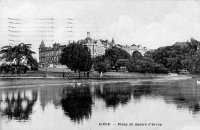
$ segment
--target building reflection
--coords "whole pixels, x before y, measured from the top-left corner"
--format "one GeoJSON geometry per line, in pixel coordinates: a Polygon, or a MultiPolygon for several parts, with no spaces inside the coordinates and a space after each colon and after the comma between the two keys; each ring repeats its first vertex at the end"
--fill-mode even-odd
{"type": "Polygon", "coordinates": [[[131,88],[129,84],[127,83],[116,83],[112,84],[101,84],[101,85],[96,87],[96,95],[98,98],[102,98],[105,102],[107,107],[114,107],[114,108],[118,106],[119,104],[123,104],[122,105],[129,103],[127,102],[130,101],[131,97],[131,88]]]}
{"type": "Polygon", "coordinates": [[[16,91],[7,91],[1,92],[0,97],[1,114],[2,112],[1,116],[8,117],[8,119],[24,120],[28,120],[32,112],[32,109],[34,105],[37,100],[38,93],[36,92],[38,91],[22,90],[18,90],[16,91]]]}
{"type": "Polygon", "coordinates": [[[60,103],[62,96],[63,87],[57,86],[48,86],[46,87],[39,88],[40,96],[40,104],[42,108],[43,112],[45,109],[46,105],[54,103],[52,104],[57,108],[62,105],[60,103]]]}
{"type": "Polygon", "coordinates": [[[92,109],[92,104],[93,104],[89,86],[83,86],[75,87],[69,86],[69,87],[63,90],[63,98],[61,100],[61,104],[64,111],[65,115],[67,115],[72,121],[80,123],[79,122],[84,119],[89,119],[91,117],[92,109]]]}

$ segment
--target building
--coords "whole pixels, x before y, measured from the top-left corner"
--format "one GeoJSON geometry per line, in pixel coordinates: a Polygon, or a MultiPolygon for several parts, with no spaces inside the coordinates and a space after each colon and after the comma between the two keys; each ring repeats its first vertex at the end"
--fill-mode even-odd
{"type": "Polygon", "coordinates": [[[46,47],[44,42],[42,39],[42,41],[39,48],[39,62],[42,67],[47,66],[53,65],[55,67],[56,65],[60,65],[59,59],[60,59],[62,51],[66,46],[67,45],[61,45],[58,43],[53,44],[53,47],[46,47]]]}
{"type": "MultiPolygon", "coordinates": [[[[142,55],[148,50],[144,47],[139,46],[141,45],[130,45],[132,46],[125,45],[115,44],[114,38],[113,37],[111,41],[99,39],[97,40],[91,38],[90,36],[90,32],[87,32],[87,37],[84,39],[78,41],[78,43],[82,43],[86,45],[90,50],[91,51],[91,55],[93,58],[97,56],[100,56],[105,54],[105,50],[113,46],[119,47],[120,48],[126,51],[127,51],[131,56],[134,51],[139,51],[142,55]]],[[[43,40],[42,40],[41,44],[39,48],[39,61],[41,66],[51,66],[51,65],[55,67],[55,66],[60,65],[59,59],[60,59],[62,51],[66,46],[67,45],[61,45],[58,43],[53,44],[53,47],[46,47],[43,40]]]]}
{"type": "Polygon", "coordinates": [[[113,43],[111,42],[113,41],[109,42],[108,40],[101,40],[103,39],[96,40],[91,38],[90,36],[90,32],[87,32],[87,37],[84,39],[77,42],[82,42],[89,48],[91,52],[91,56],[93,57],[100,56],[106,53],[105,52],[106,49],[111,47],[113,43]]]}
{"type": "Polygon", "coordinates": [[[118,45],[114,45],[126,51],[127,51],[131,56],[134,51],[139,51],[143,56],[145,52],[148,51],[146,47],[141,47],[143,46],[132,44],[134,45],[129,46],[131,45],[124,45],[116,44],[118,45]]]}
{"type": "Polygon", "coordinates": [[[95,40],[90,37],[90,32],[87,32],[87,36],[84,40],[86,44],[91,51],[92,58],[93,57],[94,57],[105,54],[105,50],[110,47],[115,46],[122,49],[126,51],[127,51],[131,56],[134,51],[139,51],[142,55],[147,51],[148,51],[146,47],[141,47],[143,46],[132,44],[134,45],[127,45],[115,44],[115,41],[113,37],[111,41],[99,39],[100,40],[95,40]]]}

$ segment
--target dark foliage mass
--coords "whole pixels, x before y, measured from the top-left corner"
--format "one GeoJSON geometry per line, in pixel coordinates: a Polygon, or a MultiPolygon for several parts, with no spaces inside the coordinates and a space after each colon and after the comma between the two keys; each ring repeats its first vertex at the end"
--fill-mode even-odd
{"type": "Polygon", "coordinates": [[[162,65],[166,68],[171,72],[179,73],[182,70],[186,70],[190,72],[191,73],[200,73],[200,52],[199,48],[200,46],[200,42],[192,38],[191,39],[189,43],[189,41],[180,43],[177,43],[171,46],[161,47],[153,51],[147,53],[146,55],[147,55],[152,58],[155,62],[156,63],[162,65]]]}
{"type": "Polygon", "coordinates": [[[92,101],[92,97],[90,93],[89,87],[83,87],[83,86],[80,88],[77,87],[73,88],[68,88],[67,90],[63,90],[63,97],[61,101],[61,104],[64,111],[67,116],[69,116],[72,121],[80,123],[79,122],[84,119],[89,119],[91,115],[92,111],[92,106],[93,102],[92,101]]]}
{"type": "Polygon", "coordinates": [[[105,56],[109,61],[110,67],[116,70],[120,69],[119,68],[119,63],[116,62],[119,62],[119,59],[129,59],[130,57],[129,53],[122,49],[114,46],[112,47],[108,49],[107,48],[105,52],[105,56]]]}
{"type": "Polygon", "coordinates": [[[83,44],[85,43],[77,43],[73,42],[75,43],[70,43],[67,47],[63,49],[63,53],[61,54],[61,58],[60,60],[61,64],[66,65],[68,67],[72,70],[76,72],[77,70],[79,73],[79,78],[80,76],[80,72],[85,71],[90,71],[90,70],[92,66],[92,61],[90,49],[85,45],[83,44]]]}
{"type": "Polygon", "coordinates": [[[152,53],[148,52],[143,56],[142,55],[139,51],[134,51],[132,55],[132,56],[129,61],[126,65],[127,70],[130,72],[134,72],[145,73],[143,74],[148,73],[158,73],[156,74],[163,73],[168,73],[168,69],[167,69],[161,64],[157,64],[159,63],[154,62],[154,60],[151,56],[150,54],[152,53]]]}
{"type": "Polygon", "coordinates": [[[148,73],[155,73],[159,74],[164,73],[168,73],[168,69],[167,69],[162,65],[155,63],[153,61],[143,58],[144,59],[136,60],[130,59],[129,63],[127,65],[127,70],[130,72],[134,72],[145,73],[143,74],[148,73]]]}
{"type": "Polygon", "coordinates": [[[136,60],[137,59],[142,59],[142,54],[138,51],[134,51],[132,54],[132,58],[136,60]]]}
{"type": "Polygon", "coordinates": [[[167,73],[169,72],[178,73],[181,71],[188,71],[191,73],[200,73],[200,46],[200,42],[192,38],[191,37],[190,41],[179,43],[178,42],[173,45],[169,46],[161,47],[155,50],[149,51],[144,54],[144,56],[140,56],[139,52],[133,52],[132,57],[127,65],[127,70],[130,72],[150,73],[167,73]]]}
{"type": "Polygon", "coordinates": [[[104,55],[102,56],[98,56],[94,58],[93,66],[95,71],[98,71],[96,72],[101,73],[102,72],[103,73],[109,71],[110,67],[109,62],[105,57],[104,55]]]}
{"type": "Polygon", "coordinates": [[[102,72],[106,72],[112,69],[116,70],[117,71],[121,69],[126,68],[128,72],[132,72],[147,73],[168,73],[168,69],[166,69],[164,65],[154,62],[154,60],[151,55],[153,53],[149,52],[147,52],[143,57],[142,54],[138,51],[134,51],[132,54],[132,56],[129,55],[129,53],[119,48],[115,47],[110,47],[112,48],[106,49],[105,54],[106,55],[96,57],[94,60],[94,70],[98,71],[99,73],[102,72]]]}
{"type": "Polygon", "coordinates": [[[30,69],[25,65],[15,65],[13,64],[11,65],[4,64],[0,66],[0,73],[2,74],[6,74],[11,73],[12,75],[15,74],[20,74],[20,73],[24,74],[30,69]]]}
{"type": "Polygon", "coordinates": [[[8,63],[8,65],[5,65],[5,64],[1,66],[1,71],[8,72],[9,72],[11,68],[11,70],[12,72],[15,68],[18,74],[19,73],[22,71],[20,70],[26,70],[23,72],[27,71],[28,65],[30,66],[32,70],[37,70],[38,68],[38,64],[36,59],[34,59],[32,55],[36,53],[32,51],[31,50],[31,44],[27,44],[21,43],[20,44],[13,46],[3,46],[0,51],[0,59],[8,63]],[[25,60],[27,62],[24,64],[25,60]]]}

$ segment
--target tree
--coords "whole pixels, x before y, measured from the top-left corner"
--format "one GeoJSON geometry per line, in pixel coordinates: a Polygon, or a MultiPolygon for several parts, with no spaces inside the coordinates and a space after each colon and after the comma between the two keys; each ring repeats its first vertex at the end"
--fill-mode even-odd
{"type": "Polygon", "coordinates": [[[154,62],[160,65],[164,65],[164,68],[166,68],[172,72],[180,73],[178,72],[181,70],[187,70],[191,73],[200,73],[200,68],[198,67],[199,65],[200,59],[198,55],[200,55],[197,53],[200,53],[200,42],[192,38],[191,37],[190,41],[184,42],[178,42],[171,46],[169,46],[161,47],[157,49],[152,51],[145,54],[144,57],[147,56],[152,58],[154,62]]]}
{"type": "Polygon", "coordinates": [[[136,62],[131,58],[127,64],[126,63],[126,67],[129,73],[130,72],[137,72],[135,70],[137,69],[134,69],[138,66],[136,66],[136,62]]]}
{"type": "Polygon", "coordinates": [[[1,55],[0,59],[5,61],[8,62],[10,63],[8,64],[13,64],[17,66],[17,72],[20,73],[20,67],[21,69],[20,65],[24,64],[21,62],[27,62],[27,65],[32,63],[33,59],[32,53],[33,54],[35,54],[35,52],[31,51],[31,44],[27,44],[21,43],[20,44],[13,46],[3,46],[0,51],[0,55],[1,55]]]}
{"type": "Polygon", "coordinates": [[[80,77],[80,72],[83,71],[90,71],[90,70],[92,66],[92,61],[90,49],[85,45],[82,43],[78,43],[72,42],[74,43],[71,43],[66,47],[63,49],[63,54],[62,52],[60,60],[61,64],[66,65],[68,67],[72,70],[76,72],[77,70],[79,73],[79,79],[80,77]]]}
{"type": "Polygon", "coordinates": [[[94,70],[98,72],[99,73],[103,72],[101,73],[103,73],[108,71],[110,67],[109,65],[109,61],[106,59],[104,55],[102,56],[98,56],[94,58],[94,63],[93,64],[94,70]]]}
{"type": "Polygon", "coordinates": [[[37,59],[31,58],[33,59],[30,59],[28,64],[30,64],[31,70],[38,70],[39,65],[38,64],[37,59]]]}
{"type": "Polygon", "coordinates": [[[136,60],[138,59],[142,59],[142,54],[138,51],[134,51],[132,54],[132,58],[136,60]]]}
{"type": "Polygon", "coordinates": [[[163,66],[154,62],[152,59],[147,59],[145,56],[143,59],[139,60],[130,59],[128,65],[127,63],[127,68],[128,72],[137,72],[146,74],[147,73],[168,73],[168,70],[163,66]]]}
{"type": "Polygon", "coordinates": [[[116,63],[118,59],[129,59],[130,58],[130,54],[126,51],[120,48],[114,46],[105,50],[105,56],[109,61],[111,67],[113,68],[113,66],[115,70],[117,70],[116,63]]]}
{"type": "Polygon", "coordinates": [[[115,69],[118,71],[121,67],[126,67],[129,61],[129,59],[118,59],[115,65],[115,69]]]}
{"type": "Polygon", "coordinates": [[[7,62],[12,62],[13,60],[13,51],[12,46],[3,46],[1,49],[0,53],[1,57],[0,56],[1,60],[5,60],[7,62]]]}

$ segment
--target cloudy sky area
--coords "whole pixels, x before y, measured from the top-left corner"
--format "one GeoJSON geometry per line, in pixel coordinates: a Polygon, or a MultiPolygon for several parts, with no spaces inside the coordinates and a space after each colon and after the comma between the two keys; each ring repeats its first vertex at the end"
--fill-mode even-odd
{"type": "MultiPolygon", "coordinates": [[[[73,0],[19,0],[0,0],[0,46],[6,45],[13,37],[8,35],[15,35],[15,33],[8,31],[11,24],[9,18],[13,18],[20,19],[20,25],[13,25],[18,27],[13,31],[20,31],[20,37],[17,37],[20,41],[33,44],[33,48],[38,54],[38,48],[42,39],[46,40],[46,45],[51,46],[53,42],[65,43],[69,40],[76,40],[86,38],[86,32],[90,30],[92,38],[101,38],[111,40],[113,36],[117,44],[139,44],[148,48],[151,49],[166,45],[170,45],[178,41],[186,41],[192,37],[200,41],[200,2],[196,0],[73,0]],[[42,18],[54,18],[53,25],[45,24],[46,25],[41,25],[38,20],[42,18]],[[38,32],[38,26],[51,26],[55,27],[50,32],[38,32]],[[74,32],[70,32],[66,29],[69,25],[67,19],[68,17],[73,19],[71,26],[73,26],[72,31],[74,32]],[[52,34],[53,37],[49,39],[54,41],[52,42],[48,41],[48,37],[44,37],[48,33],[52,34]]],[[[17,40],[15,36],[13,40],[17,40]]],[[[11,43],[15,43],[10,41],[11,43]]]]}

